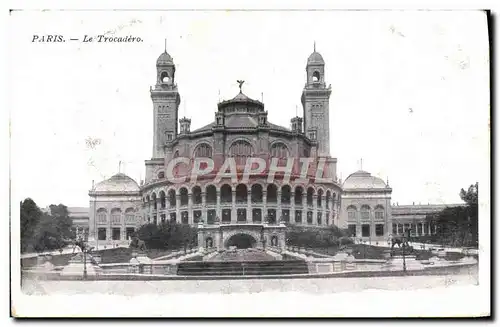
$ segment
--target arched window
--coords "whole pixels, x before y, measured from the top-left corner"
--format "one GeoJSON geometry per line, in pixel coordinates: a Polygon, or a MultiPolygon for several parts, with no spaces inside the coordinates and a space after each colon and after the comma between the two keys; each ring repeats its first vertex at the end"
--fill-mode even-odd
{"type": "Polygon", "coordinates": [[[236,202],[239,203],[246,203],[247,201],[248,195],[247,186],[243,184],[239,184],[236,188],[236,202]]]}
{"type": "Polygon", "coordinates": [[[160,207],[161,209],[165,209],[166,205],[166,197],[164,191],[160,191],[159,195],[160,197],[160,207]]]}
{"type": "Polygon", "coordinates": [[[384,220],[384,215],[385,211],[383,206],[381,205],[377,205],[375,208],[375,219],[378,220],[384,220]]]}
{"type": "Polygon", "coordinates": [[[290,186],[286,185],[284,185],[281,189],[281,203],[284,204],[290,204],[291,202],[291,190],[290,186]]]}
{"type": "Polygon", "coordinates": [[[135,219],[135,213],[133,208],[127,208],[125,212],[125,222],[128,224],[132,224],[136,222],[135,219]]]}
{"type": "Polygon", "coordinates": [[[165,175],[163,171],[160,171],[157,176],[159,178],[157,179],[161,179],[165,178],[165,175]]]}
{"type": "Polygon", "coordinates": [[[179,157],[179,150],[176,150],[174,153],[173,158],[175,158],[179,157]]]}
{"type": "Polygon", "coordinates": [[[209,145],[205,143],[202,143],[197,146],[194,152],[194,157],[197,158],[199,157],[204,158],[212,158],[212,147],[209,145]]]}
{"type": "Polygon", "coordinates": [[[289,157],[289,153],[288,149],[284,143],[278,142],[276,143],[274,143],[271,147],[271,152],[270,150],[271,157],[278,158],[287,158],[289,157]]]}
{"type": "Polygon", "coordinates": [[[167,72],[165,71],[164,70],[161,74],[161,78],[160,79],[162,83],[169,83],[170,79],[170,78],[167,72]]]}
{"type": "Polygon", "coordinates": [[[214,185],[210,185],[206,187],[206,204],[215,204],[217,201],[217,195],[216,188],[214,185]]]}
{"type": "Polygon", "coordinates": [[[192,200],[193,204],[202,204],[202,200],[201,189],[199,186],[195,186],[192,190],[192,200]]]}
{"type": "Polygon", "coordinates": [[[253,184],[251,190],[251,202],[254,203],[259,203],[263,201],[263,189],[261,185],[259,184],[253,184]]]}
{"type": "Polygon", "coordinates": [[[277,203],[277,189],[276,185],[272,184],[269,184],[267,188],[267,203],[277,203]]]}
{"type": "Polygon", "coordinates": [[[188,191],[185,187],[181,188],[179,192],[180,194],[180,205],[183,206],[188,205],[189,200],[188,199],[188,191]]]}
{"type": "Polygon", "coordinates": [[[370,217],[370,207],[367,205],[363,205],[361,208],[361,219],[368,220],[370,217]]]}
{"type": "Polygon", "coordinates": [[[351,220],[356,220],[356,218],[357,208],[355,206],[351,205],[347,207],[348,219],[351,220]]]}
{"type": "Polygon", "coordinates": [[[295,194],[294,203],[297,205],[302,205],[303,189],[302,187],[298,186],[295,190],[295,194]]]}
{"type": "Polygon", "coordinates": [[[314,189],[311,187],[310,186],[307,190],[307,205],[309,206],[313,206],[313,201],[314,189]]]}
{"type": "Polygon", "coordinates": [[[103,208],[101,208],[97,210],[97,222],[100,223],[106,223],[107,221],[107,210],[103,208]]]}
{"type": "Polygon", "coordinates": [[[155,210],[157,210],[157,197],[155,193],[153,193],[151,197],[151,199],[154,211],[155,210]]]}
{"type": "Polygon", "coordinates": [[[317,199],[317,207],[320,208],[322,207],[322,204],[323,190],[321,189],[318,190],[317,199]]]}
{"type": "Polygon", "coordinates": [[[246,141],[242,140],[238,140],[234,142],[233,142],[229,150],[230,156],[235,158],[235,161],[237,165],[245,165],[247,160],[247,158],[251,157],[252,155],[253,150],[251,144],[246,141]]]}
{"type": "Polygon", "coordinates": [[[176,197],[175,190],[172,189],[168,191],[169,205],[170,208],[175,208],[176,206],[176,197]]]}
{"type": "Polygon", "coordinates": [[[115,225],[120,225],[121,223],[121,210],[118,208],[116,208],[111,210],[111,223],[115,225]]]}
{"type": "Polygon", "coordinates": [[[232,201],[232,190],[230,185],[224,184],[221,188],[220,194],[222,203],[231,203],[232,201]]]}
{"type": "Polygon", "coordinates": [[[319,82],[320,80],[320,73],[317,71],[315,71],[312,76],[312,81],[315,82],[319,82]]]}
{"type": "Polygon", "coordinates": [[[331,194],[329,190],[328,190],[326,194],[326,198],[325,201],[326,205],[326,209],[329,209],[330,208],[331,194]]]}

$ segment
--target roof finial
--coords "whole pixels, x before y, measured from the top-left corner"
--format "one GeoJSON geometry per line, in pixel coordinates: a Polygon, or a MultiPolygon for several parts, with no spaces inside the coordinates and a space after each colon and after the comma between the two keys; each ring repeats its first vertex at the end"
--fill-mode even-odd
{"type": "Polygon", "coordinates": [[[314,52],[316,52],[316,41],[314,41],[314,52]]]}
{"type": "Polygon", "coordinates": [[[388,187],[389,185],[389,179],[387,175],[387,182],[386,183],[388,187]]]}
{"type": "Polygon", "coordinates": [[[296,110],[296,117],[298,117],[298,107],[296,104],[295,108],[296,110]]]}
{"type": "Polygon", "coordinates": [[[263,104],[264,100],[264,96],[262,91],[261,93],[261,101],[263,104]]]}
{"type": "Polygon", "coordinates": [[[363,168],[362,164],[363,166],[363,160],[361,157],[360,166],[360,170],[364,169],[363,168]]]}
{"type": "Polygon", "coordinates": [[[167,44],[167,40],[165,37],[165,47],[164,51],[166,54],[167,50],[166,52],[167,44]]]}
{"type": "Polygon", "coordinates": [[[121,166],[122,162],[120,159],[119,163],[119,167],[118,172],[121,173],[121,166]]]}

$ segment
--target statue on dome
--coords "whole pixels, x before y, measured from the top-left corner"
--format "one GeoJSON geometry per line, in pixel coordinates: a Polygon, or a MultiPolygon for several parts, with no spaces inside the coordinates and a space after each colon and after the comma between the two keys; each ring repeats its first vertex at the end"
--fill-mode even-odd
{"type": "Polygon", "coordinates": [[[245,81],[243,80],[237,80],[238,85],[239,83],[240,93],[242,93],[242,86],[245,81]]]}

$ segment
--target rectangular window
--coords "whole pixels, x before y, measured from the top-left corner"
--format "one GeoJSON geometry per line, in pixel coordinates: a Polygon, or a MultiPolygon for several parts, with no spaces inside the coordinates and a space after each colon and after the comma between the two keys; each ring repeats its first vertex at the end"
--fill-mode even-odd
{"type": "Polygon", "coordinates": [[[398,224],[394,223],[392,225],[392,233],[395,235],[399,234],[398,233],[397,229],[397,225],[398,224]]]}
{"type": "Polygon", "coordinates": [[[308,224],[312,224],[313,220],[313,213],[310,211],[308,211],[307,214],[307,222],[308,224]]]}
{"type": "Polygon", "coordinates": [[[349,224],[348,227],[349,232],[349,236],[354,237],[356,236],[356,225],[354,224],[349,224]]]}
{"type": "Polygon", "coordinates": [[[398,224],[398,233],[396,234],[401,235],[402,235],[404,231],[403,230],[403,226],[402,224],[398,224]]]}
{"type": "Polygon", "coordinates": [[[370,235],[370,225],[368,224],[363,224],[362,227],[362,237],[369,237],[370,235]]]}
{"type": "Polygon", "coordinates": [[[261,209],[253,209],[252,212],[252,221],[255,222],[261,222],[262,220],[262,214],[261,209]]]}
{"type": "Polygon", "coordinates": [[[188,212],[186,211],[185,211],[181,213],[181,223],[184,224],[188,224],[188,220],[189,220],[188,216],[188,212]]]}
{"type": "Polygon", "coordinates": [[[295,215],[295,222],[298,223],[302,223],[302,211],[300,210],[296,210],[295,215]]]}
{"type": "Polygon", "coordinates": [[[319,212],[317,214],[317,224],[320,225],[322,224],[322,214],[323,213],[319,212]]]}
{"type": "Polygon", "coordinates": [[[375,235],[378,236],[383,236],[384,234],[384,224],[376,224],[375,227],[375,235]]]}
{"type": "Polygon", "coordinates": [[[376,211],[378,212],[375,212],[375,219],[379,220],[383,220],[384,218],[384,212],[380,211],[376,211]]]}
{"type": "Polygon", "coordinates": [[[289,210],[284,210],[286,209],[282,210],[282,218],[284,222],[288,222],[290,221],[289,210]]]}
{"type": "Polygon", "coordinates": [[[208,210],[207,213],[207,224],[214,224],[215,219],[216,215],[216,211],[212,209],[213,210],[208,210]]]}
{"type": "Polygon", "coordinates": [[[193,211],[194,223],[198,223],[200,221],[202,213],[200,210],[195,210],[197,211],[193,211]]]}
{"type": "Polygon", "coordinates": [[[354,211],[348,211],[348,219],[352,219],[352,220],[356,219],[356,212],[354,211]]]}
{"type": "Polygon", "coordinates": [[[98,228],[98,240],[106,240],[106,228],[98,228]]]}
{"type": "Polygon", "coordinates": [[[120,240],[121,233],[120,228],[113,228],[112,231],[112,239],[115,240],[120,240]]]}
{"type": "Polygon", "coordinates": [[[428,225],[429,224],[425,223],[423,225],[423,233],[424,235],[428,235],[428,225]]]}
{"type": "Polygon", "coordinates": [[[172,222],[176,222],[176,213],[170,213],[170,221],[172,222]]]}
{"type": "Polygon", "coordinates": [[[368,220],[369,218],[369,211],[361,211],[361,219],[363,219],[368,220]]]}

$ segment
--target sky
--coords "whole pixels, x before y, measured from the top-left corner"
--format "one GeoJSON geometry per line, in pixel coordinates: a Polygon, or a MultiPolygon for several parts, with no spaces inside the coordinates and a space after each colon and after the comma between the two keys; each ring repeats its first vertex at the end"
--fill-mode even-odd
{"type": "Polygon", "coordinates": [[[459,191],[478,181],[482,173],[489,168],[489,64],[486,16],[480,11],[197,11],[34,12],[13,12],[10,17],[9,64],[9,103],[11,123],[11,185],[20,200],[30,196],[41,207],[60,202],[68,206],[89,206],[88,192],[93,181],[98,182],[119,172],[119,161],[124,162],[120,170],[138,181],[145,176],[144,161],[151,158],[153,135],[153,108],[148,89],[156,82],[156,59],[163,51],[167,38],[167,50],[176,64],[176,80],[182,100],[178,115],[192,118],[192,130],[212,122],[218,101],[234,97],[238,92],[238,79],[245,80],[244,93],[255,99],[263,98],[270,122],[288,127],[297,107],[301,115],[300,96],[305,83],[305,66],[314,44],[326,62],[325,81],[333,88],[330,100],[330,154],[338,159],[337,174],[343,179],[360,168],[369,172],[389,182],[392,189],[392,203],[460,203],[459,191]],[[143,43],[84,43],[77,41],[58,43],[32,43],[33,35],[63,35],[66,39],[105,34],[142,37],[143,43]],[[101,142],[92,148],[86,141],[91,139],[101,142]]]}

